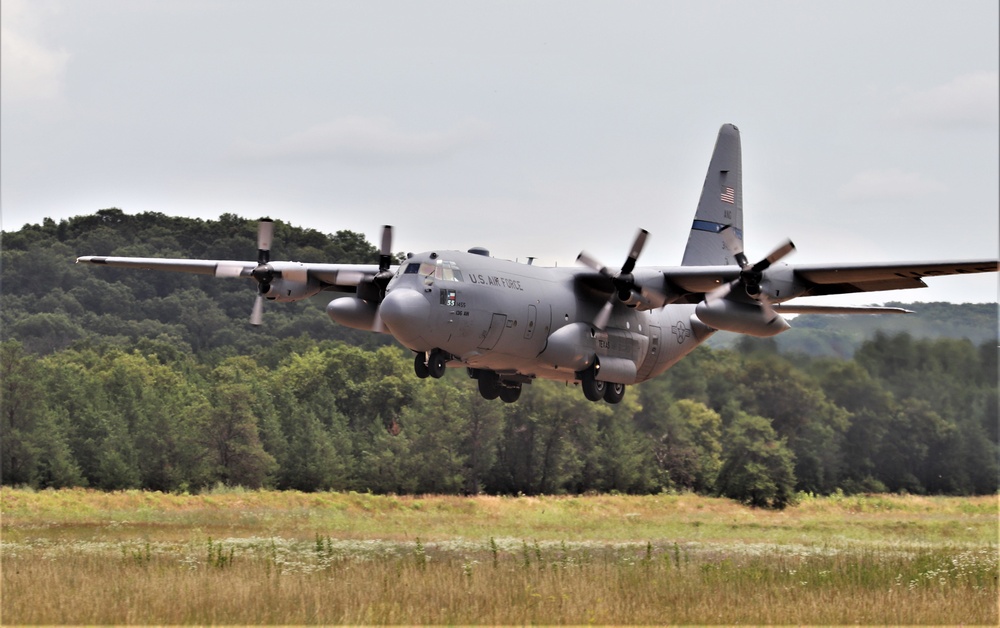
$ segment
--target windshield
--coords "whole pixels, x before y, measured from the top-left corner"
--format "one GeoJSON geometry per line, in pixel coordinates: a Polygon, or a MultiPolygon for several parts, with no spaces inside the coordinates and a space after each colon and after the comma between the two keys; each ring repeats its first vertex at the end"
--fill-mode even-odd
{"type": "Polygon", "coordinates": [[[434,279],[442,281],[448,281],[463,282],[464,280],[462,273],[458,265],[454,262],[439,259],[420,263],[412,262],[401,269],[405,275],[416,274],[430,279],[434,279]]]}

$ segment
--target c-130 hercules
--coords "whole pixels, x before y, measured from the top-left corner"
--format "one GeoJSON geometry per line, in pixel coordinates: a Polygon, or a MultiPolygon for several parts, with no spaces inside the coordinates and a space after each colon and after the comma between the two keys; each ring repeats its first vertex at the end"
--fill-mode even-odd
{"type": "Polygon", "coordinates": [[[719,329],[766,338],[790,329],[783,313],[906,313],[900,308],[816,306],[785,304],[796,297],[926,287],[922,277],[998,271],[998,260],[792,266],[779,261],[795,249],[789,240],[754,264],[743,252],[743,206],[740,133],[736,126],[725,124],[720,130],[680,267],[636,267],[648,234],[640,230],[620,271],[611,270],[584,252],[577,259],[588,268],[549,268],[492,258],[485,249],[473,248],[467,252],[444,250],[409,255],[403,264],[392,266],[392,227],[383,227],[379,265],[334,264],[269,261],[274,224],[265,218],[259,225],[257,262],[88,256],[78,258],[77,263],[252,278],[258,289],[250,323],[261,325],[263,300],[294,301],[325,291],[350,293],[330,302],[326,310],[333,321],[353,328],[389,334],[413,352],[416,376],[440,378],[448,367],[465,367],[486,399],[518,400],[523,385],[540,378],[579,384],[588,400],[619,403],[627,387],[662,374],[719,329]]]}

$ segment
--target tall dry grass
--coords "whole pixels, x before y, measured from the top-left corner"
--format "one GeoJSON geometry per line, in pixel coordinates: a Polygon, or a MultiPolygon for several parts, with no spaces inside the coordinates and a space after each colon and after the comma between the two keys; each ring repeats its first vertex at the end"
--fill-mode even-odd
{"type": "Polygon", "coordinates": [[[0,623],[6,624],[141,624],[604,623],[998,624],[997,498],[832,497],[802,499],[799,505],[782,512],[758,511],[727,501],[692,496],[519,498],[392,497],[388,496],[221,491],[197,496],[81,491],[22,491],[0,490],[2,522],[0,623]]]}
{"type": "Polygon", "coordinates": [[[261,539],[236,539],[179,545],[72,543],[11,544],[5,547],[2,620],[4,624],[359,624],[410,623],[434,624],[613,623],[983,624],[996,625],[996,551],[988,549],[740,546],[576,543],[539,543],[509,539],[483,543],[374,543],[320,539],[314,542],[261,539]]]}

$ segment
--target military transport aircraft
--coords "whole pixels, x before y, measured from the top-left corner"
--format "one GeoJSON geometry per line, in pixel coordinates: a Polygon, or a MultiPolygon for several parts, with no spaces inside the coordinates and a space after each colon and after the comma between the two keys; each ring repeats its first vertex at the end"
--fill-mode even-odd
{"type": "Polygon", "coordinates": [[[464,251],[438,250],[409,255],[403,263],[393,266],[391,226],[383,227],[379,265],[308,263],[269,260],[274,224],[266,218],[259,224],[257,261],[198,260],[89,256],[77,258],[78,263],[247,278],[256,282],[257,295],[249,322],[261,325],[264,300],[296,301],[324,291],[349,293],[331,301],[326,310],[333,321],[357,329],[389,334],[414,353],[416,376],[440,378],[448,367],[465,367],[484,398],[516,402],[524,385],[541,378],[579,384],[588,400],[619,403],[627,387],[662,374],[719,329],[767,338],[790,328],[782,313],[906,313],[899,308],[811,306],[785,303],[797,297],[926,287],[922,277],[998,271],[997,259],[865,264],[789,265],[779,261],[795,249],[789,240],[753,264],[743,251],[743,197],[740,136],[737,127],[727,124],[720,130],[680,267],[636,267],[648,233],[640,229],[620,270],[612,270],[584,252],[577,259],[585,267],[551,268],[493,258],[483,247],[464,251]]]}

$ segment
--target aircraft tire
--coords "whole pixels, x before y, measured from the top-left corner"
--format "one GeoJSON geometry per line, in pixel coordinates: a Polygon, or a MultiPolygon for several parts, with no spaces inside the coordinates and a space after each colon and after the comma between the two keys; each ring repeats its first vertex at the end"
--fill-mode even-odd
{"type": "Polygon", "coordinates": [[[521,393],[522,387],[519,385],[513,387],[503,386],[499,387],[499,396],[501,400],[507,403],[515,403],[519,398],[521,393]]]}
{"type": "Polygon", "coordinates": [[[487,400],[493,400],[499,397],[501,393],[501,388],[499,380],[493,372],[483,371],[479,373],[478,382],[479,391],[482,397],[487,400]]]}
{"type": "Polygon", "coordinates": [[[428,377],[430,373],[426,361],[425,353],[421,352],[415,353],[414,366],[414,370],[417,377],[421,379],[424,379],[428,377]]]}
{"type": "Polygon", "coordinates": [[[428,371],[430,376],[436,379],[440,378],[444,375],[446,368],[446,359],[442,352],[436,350],[431,352],[427,364],[428,371]]]}
{"type": "Polygon", "coordinates": [[[617,404],[621,402],[625,394],[626,387],[624,384],[612,383],[607,383],[603,398],[608,404],[617,404]]]}
{"type": "Polygon", "coordinates": [[[603,400],[607,386],[606,382],[596,380],[594,374],[592,367],[584,372],[581,382],[581,386],[585,396],[589,400],[595,402],[603,400]]]}

